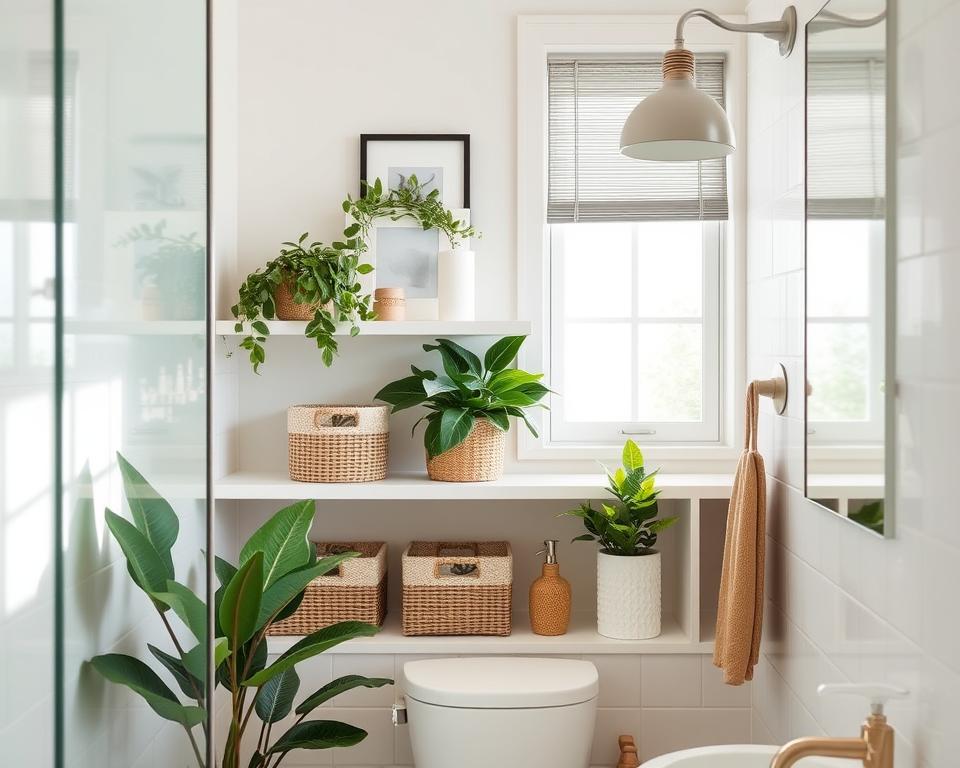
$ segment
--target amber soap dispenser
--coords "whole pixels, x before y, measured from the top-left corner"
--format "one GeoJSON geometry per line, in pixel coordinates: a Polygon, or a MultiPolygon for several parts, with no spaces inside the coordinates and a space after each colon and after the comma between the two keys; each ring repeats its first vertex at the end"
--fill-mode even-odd
{"type": "Polygon", "coordinates": [[[547,556],[542,568],[542,575],[531,584],[529,596],[529,610],[532,630],[536,635],[553,636],[562,635],[567,632],[571,611],[571,588],[569,582],[560,575],[557,559],[557,540],[545,540],[545,549],[536,554],[547,556]]]}

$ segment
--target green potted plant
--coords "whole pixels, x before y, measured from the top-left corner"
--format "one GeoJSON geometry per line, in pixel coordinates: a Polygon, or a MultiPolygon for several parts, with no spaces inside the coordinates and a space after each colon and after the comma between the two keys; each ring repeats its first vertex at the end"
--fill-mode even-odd
{"type": "Polygon", "coordinates": [[[270,333],[266,320],[308,320],[304,335],[315,340],[325,365],[330,366],[339,349],[334,335],[338,322],[351,322],[351,336],[359,332],[358,321],[371,319],[370,294],[364,294],[357,276],[370,273],[374,267],[359,261],[366,248],[357,237],[362,227],[355,223],[343,231],[344,240],[327,245],[317,241],[307,243],[309,234],[304,232],[296,242],[284,242],[279,256],[249,275],[239,289],[239,300],[230,310],[236,320],[235,331],[240,334],[249,326],[249,334],[242,339],[240,346],[248,351],[255,373],[265,360],[264,344],[270,333]]]}
{"type": "Polygon", "coordinates": [[[156,714],[183,727],[191,744],[198,768],[207,768],[196,730],[209,739],[206,674],[209,643],[212,639],[216,682],[230,693],[230,718],[225,741],[216,765],[227,768],[277,768],[292,750],[349,747],[365,739],[366,731],[351,725],[326,719],[307,719],[319,706],[348,689],[392,685],[392,680],[351,675],[334,680],[305,697],[293,708],[300,684],[296,665],[349,639],[376,634],[378,627],[354,621],[334,624],[306,636],[268,664],[267,634],[272,624],[290,616],[298,607],[308,584],[358,553],[346,552],[318,559],[308,536],[315,512],[313,501],[298,502],[275,513],[242,547],[237,565],[216,557],[216,571],[220,584],[215,600],[215,627],[209,632],[206,603],[176,577],[172,554],[179,532],[179,521],[173,509],[122,456],[118,458],[132,521],[106,510],[106,524],[125,556],[132,581],[148,596],[171,640],[168,651],[148,644],[149,653],[170,674],[183,695],[175,693],[147,663],[136,657],[113,653],[96,656],[89,663],[108,681],[125,686],[144,699],[156,714]],[[294,725],[277,734],[272,729],[292,712],[298,716],[294,725]],[[176,616],[186,631],[177,632],[170,617],[176,616]]]}
{"type": "Polygon", "coordinates": [[[540,402],[549,391],[541,382],[543,375],[510,368],[524,340],[525,336],[512,336],[499,339],[485,353],[482,361],[477,355],[448,339],[437,339],[435,344],[423,344],[423,350],[439,352],[442,362],[442,372],[421,370],[411,365],[412,375],[388,384],[377,393],[376,398],[391,405],[393,413],[422,404],[429,412],[414,425],[427,421],[424,437],[428,475],[432,480],[453,481],[480,481],[497,479],[502,475],[504,436],[509,429],[511,417],[521,417],[532,433],[537,433],[525,414],[530,407],[547,407],[540,402]]]}
{"type": "Polygon", "coordinates": [[[679,517],[658,518],[658,497],[660,492],[655,487],[656,471],[646,474],[643,453],[633,440],[627,440],[622,452],[622,466],[611,472],[607,469],[608,490],[616,498],[616,504],[601,503],[598,510],[589,501],[563,514],[580,518],[588,532],[577,537],[573,541],[592,541],[599,544],[597,565],[598,577],[597,611],[598,615],[598,632],[605,636],[620,639],[643,639],[658,636],[661,630],[661,555],[655,548],[659,533],[673,525],[679,517]]]}

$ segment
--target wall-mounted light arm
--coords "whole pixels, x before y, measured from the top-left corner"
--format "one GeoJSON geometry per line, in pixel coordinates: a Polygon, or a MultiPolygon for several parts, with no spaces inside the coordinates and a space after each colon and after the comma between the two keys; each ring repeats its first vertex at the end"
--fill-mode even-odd
{"type": "Polygon", "coordinates": [[[808,24],[808,30],[817,33],[845,28],[868,28],[883,22],[887,16],[886,9],[875,16],[864,18],[852,18],[827,10],[822,10],[815,19],[808,24]]]}
{"type": "Polygon", "coordinates": [[[684,26],[689,19],[696,17],[704,18],[720,28],[730,31],[745,33],[758,33],[778,42],[782,57],[791,54],[796,39],[797,29],[797,14],[794,6],[788,6],[779,20],[767,22],[749,23],[737,23],[726,20],[715,13],[704,9],[693,9],[683,14],[678,21],[675,40],[675,47],[679,49],[684,47],[684,26]]]}

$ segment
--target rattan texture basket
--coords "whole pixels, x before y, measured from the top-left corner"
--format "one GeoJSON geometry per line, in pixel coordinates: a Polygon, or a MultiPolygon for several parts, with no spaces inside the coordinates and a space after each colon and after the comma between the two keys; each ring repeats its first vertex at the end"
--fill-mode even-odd
{"type": "Polygon", "coordinates": [[[288,464],[290,480],[318,483],[367,482],[384,479],[387,475],[389,439],[389,406],[371,405],[308,405],[292,405],[288,410],[288,464]]]}
{"type": "Polygon", "coordinates": [[[346,560],[339,566],[339,571],[316,578],[307,586],[300,606],[289,618],[270,626],[267,635],[307,635],[329,625],[344,621],[359,621],[380,626],[384,620],[387,608],[387,545],[382,542],[326,542],[316,544],[318,557],[345,551],[360,552],[360,557],[346,560]]]}
{"type": "Polygon", "coordinates": [[[275,313],[278,320],[307,321],[313,320],[316,310],[321,305],[299,304],[294,299],[294,280],[285,280],[278,285],[275,291],[274,297],[275,313]]]}
{"type": "Polygon", "coordinates": [[[431,480],[451,482],[466,482],[489,481],[499,479],[503,472],[505,433],[485,418],[477,418],[467,438],[459,445],[441,454],[427,459],[427,470],[431,480]]]}
{"type": "Polygon", "coordinates": [[[402,630],[404,635],[510,635],[512,630],[512,553],[508,542],[415,542],[408,546],[402,556],[403,593],[402,630]]]}

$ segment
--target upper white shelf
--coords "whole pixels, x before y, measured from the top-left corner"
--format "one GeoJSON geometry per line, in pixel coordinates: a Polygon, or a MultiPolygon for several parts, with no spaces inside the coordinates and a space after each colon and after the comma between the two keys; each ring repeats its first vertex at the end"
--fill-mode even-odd
{"type": "MultiPolygon", "coordinates": [[[[333,652],[339,654],[439,654],[450,655],[473,654],[562,654],[566,655],[659,653],[664,654],[710,653],[713,643],[692,641],[672,616],[663,615],[661,636],[646,640],[616,640],[599,635],[596,630],[596,621],[592,616],[573,614],[567,634],[560,636],[540,636],[531,632],[528,616],[522,615],[514,616],[513,631],[510,636],[404,636],[401,630],[400,611],[390,611],[380,633],[372,637],[354,639],[337,646],[333,652]]],[[[279,654],[289,649],[301,636],[272,636],[268,638],[268,653],[279,654]]]]}
{"type": "MultiPolygon", "coordinates": [[[[215,494],[217,499],[259,499],[284,500],[303,499],[326,500],[518,500],[585,499],[605,496],[606,480],[601,474],[530,474],[510,473],[495,481],[470,483],[430,481],[425,473],[398,473],[384,480],[364,483],[307,483],[290,480],[285,472],[238,472],[222,478],[215,483],[215,494]]],[[[672,475],[660,474],[657,483],[663,499],[729,498],[733,477],[728,475],[672,475]]]]}
{"type": "MultiPolygon", "coordinates": [[[[528,335],[532,329],[529,321],[481,321],[375,321],[359,323],[360,336],[459,336],[465,335],[488,336],[528,335]]],[[[302,336],[306,326],[306,321],[285,321],[276,320],[266,322],[272,335],[302,336]]],[[[235,330],[235,320],[219,320],[216,324],[217,335],[238,335],[235,330]]],[[[335,335],[348,336],[351,326],[347,324],[340,324],[335,335]]]]}

